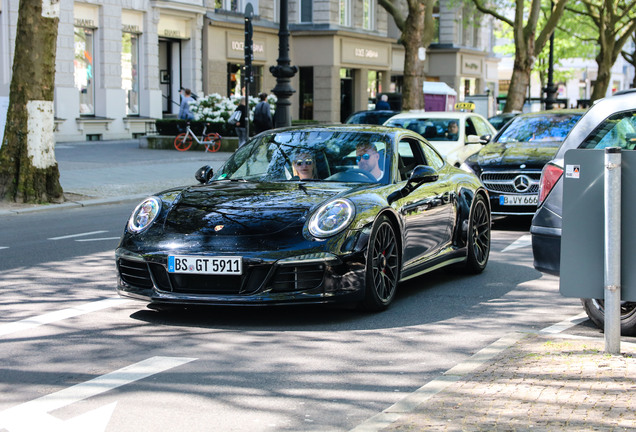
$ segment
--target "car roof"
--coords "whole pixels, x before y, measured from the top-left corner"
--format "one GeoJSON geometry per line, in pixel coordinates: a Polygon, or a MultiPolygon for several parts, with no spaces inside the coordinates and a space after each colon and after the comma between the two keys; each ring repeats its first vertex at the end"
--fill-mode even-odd
{"type": "Polygon", "coordinates": [[[525,113],[520,114],[515,117],[529,117],[542,116],[558,114],[581,114],[585,113],[588,109],[576,109],[573,108],[569,109],[560,109],[544,110],[535,112],[525,113]]]}
{"type": "Polygon", "coordinates": [[[482,115],[474,112],[450,111],[433,111],[413,110],[411,111],[403,112],[392,117],[391,119],[408,118],[464,118],[470,116],[476,116],[481,117],[485,119],[482,115]]]}

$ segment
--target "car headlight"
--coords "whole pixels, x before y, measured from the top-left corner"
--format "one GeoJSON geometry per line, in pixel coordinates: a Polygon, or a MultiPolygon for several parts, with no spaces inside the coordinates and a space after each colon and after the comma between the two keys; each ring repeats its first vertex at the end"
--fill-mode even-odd
{"type": "Polygon", "coordinates": [[[321,206],[313,215],[309,221],[308,227],[309,231],[313,236],[321,238],[332,236],[346,228],[352,220],[355,214],[355,207],[351,201],[344,199],[336,199],[321,206]]]}
{"type": "Polygon", "coordinates": [[[133,212],[128,222],[128,229],[134,233],[140,233],[149,227],[154,221],[160,212],[161,210],[161,200],[156,197],[149,197],[138,205],[133,212]]]}

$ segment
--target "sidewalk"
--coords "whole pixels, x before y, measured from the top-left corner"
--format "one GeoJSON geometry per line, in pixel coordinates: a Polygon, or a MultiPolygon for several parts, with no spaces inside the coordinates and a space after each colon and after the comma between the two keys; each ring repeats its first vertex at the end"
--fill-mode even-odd
{"type": "Polygon", "coordinates": [[[0,215],[25,213],[126,201],[135,201],[157,192],[173,187],[197,184],[193,174],[203,165],[211,165],[216,171],[233,153],[220,152],[214,153],[199,151],[180,152],[175,150],[156,150],[140,148],[138,139],[124,141],[106,141],[57,143],[55,149],[60,175],[60,182],[67,200],[65,203],[40,205],[10,204],[0,202],[0,215]]]}
{"type": "Polygon", "coordinates": [[[350,432],[463,431],[636,431],[636,344],[621,342],[621,355],[612,356],[604,353],[604,341],[553,335],[518,333],[502,339],[478,353],[468,361],[449,370],[440,378],[424,386],[400,402],[355,428],[350,432]]]}

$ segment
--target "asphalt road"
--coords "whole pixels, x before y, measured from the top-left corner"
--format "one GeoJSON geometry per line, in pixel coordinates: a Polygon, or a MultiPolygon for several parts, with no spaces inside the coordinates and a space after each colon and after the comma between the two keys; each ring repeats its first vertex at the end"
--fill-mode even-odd
{"type": "MultiPolygon", "coordinates": [[[[115,298],[114,248],[134,203],[130,203],[0,217],[2,232],[0,239],[0,345],[0,430],[29,430],[134,431],[179,430],[202,431],[348,431],[511,331],[537,331],[583,312],[578,301],[558,295],[558,280],[533,270],[527,223],[499,221],[494,232],[491,259],[484,274],[467,277],[444,269],[401,284],[395,303],[384,313],[370,314],[343,308],[308,307],[264,308],[213,308],[168,315],[148,310],[143,303],[115,298]]],[[[585,324],[571,331],[599,333],[585,324]]]]}

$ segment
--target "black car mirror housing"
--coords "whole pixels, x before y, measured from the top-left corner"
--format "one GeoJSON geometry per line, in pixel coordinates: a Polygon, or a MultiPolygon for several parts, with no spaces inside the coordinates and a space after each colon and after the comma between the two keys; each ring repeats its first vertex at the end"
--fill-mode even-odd
{"type": "Polygon", "coordinates": [[[405,186],[401,189],[392,193],[387,197],[389,204],[408,195],[422,184],[438,181],[439,175],[433,167],[425,165],[418,165],[413,170],[405,186]]]}
{"type": "Polygon", "coordinates": [[[208,182],[212,177],[214,173],[212,167],[208,165],[205,165],[197,170],[195,173],[195,178],[199,183],[204,184],[208,182]]]}

